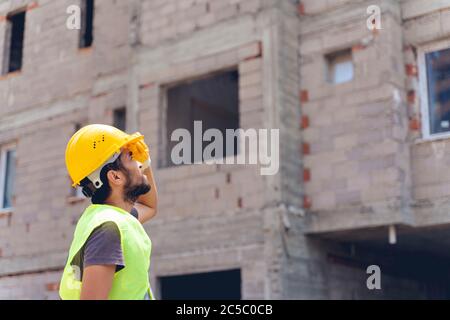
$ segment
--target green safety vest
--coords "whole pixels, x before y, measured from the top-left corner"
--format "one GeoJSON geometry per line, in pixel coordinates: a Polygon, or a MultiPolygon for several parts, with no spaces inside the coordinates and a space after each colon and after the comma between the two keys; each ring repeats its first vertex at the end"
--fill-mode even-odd
{"type": "Polygon", "coordinates": [[[62,300],[79,300],[81,291],[80,271],[70,265],[74,257],[83,246],[94,229],[106,222],[112,221],[117,225],[120,232],[121,240],[121,245],[125,264],[125,268],[115,273],[112,286],[108,298],[116,300],[144,299],[145,294],[148,293],[151,300],[154,300],[154,298],[149,281],[148,273],[150,265],[150,258],[152,246],[151,241],[140,222],[128,212],[120,208],[108,205],[98,205],[92,204],[84,212],[78,222],[74,234],[74,238],[69,251],[69,255],[65,266],[60,284],[59,294],[62,300]]]}

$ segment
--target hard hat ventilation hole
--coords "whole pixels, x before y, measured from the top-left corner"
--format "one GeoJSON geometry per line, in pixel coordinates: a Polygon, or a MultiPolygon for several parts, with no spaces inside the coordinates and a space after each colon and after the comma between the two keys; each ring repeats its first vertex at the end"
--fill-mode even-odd
{"type": "Polygon", "coordinates": [[[94,150],[96,147],[96,142],[94,140],[93,145],[94,150]]]}

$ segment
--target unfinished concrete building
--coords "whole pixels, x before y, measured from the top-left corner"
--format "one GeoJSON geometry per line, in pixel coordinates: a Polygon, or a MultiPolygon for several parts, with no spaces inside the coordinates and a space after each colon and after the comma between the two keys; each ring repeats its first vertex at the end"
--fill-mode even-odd
{"type": "MultiPolygon", "coordinates": [[[[145,226],[153,242],[151,273],[152,287],[158,298],[318,299],[449,298],[450,232],[450,180],[448,139],[450,130],[450,0],[129,0],[1,0],[0,5],[0,55],[2,70],[0,81],[0,299],[58,299],[58,285],[76,222],[89,202],[71,187],[64,163],[65,146],[73,132],[87,123],[110,123],[129,132],[141,131],[150,148],[160,195],[158,216],[145,226]],[[174,165],[171,161],[171,133],[179,127],[192,131],[193,120],[201,120],[206,128],[280,129],[280,167],[277,175],[260,175],[260,165],[174,165]],[[368,267],[375,265],[381,269],[381,289],[367,287],[368,267]],[[71,27],[77,8],[81,9],[80,29],[71,27]]],[[[238,149],[222,156],[235,157],[238,149]]]]}

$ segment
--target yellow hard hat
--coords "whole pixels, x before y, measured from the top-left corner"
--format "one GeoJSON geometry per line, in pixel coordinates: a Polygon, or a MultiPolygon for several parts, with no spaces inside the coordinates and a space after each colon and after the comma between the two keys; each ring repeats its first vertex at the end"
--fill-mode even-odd
{"type": "Polygon", "coordinates": [[[65,155],[66,166],[69,174],[73,182],[72,186],[75,187],[86,177],[92,182],[97,189],[101,187],[102,183],[100,179],[100,172],[104,165],[115,161],[120,154],[121,148],[131,143],[141,140],[145,137],[138,132],[130,135],[112,126],[101,124],[92,124],[79,129],[71,138],[67,145],[65,155]]]}

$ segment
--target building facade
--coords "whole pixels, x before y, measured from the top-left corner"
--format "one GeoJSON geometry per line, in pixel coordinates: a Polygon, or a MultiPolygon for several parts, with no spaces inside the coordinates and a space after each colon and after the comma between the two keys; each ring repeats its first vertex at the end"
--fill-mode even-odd
{"type": "MultiPolygon", "coordinates": [[[[1,0],[0,5],[0,55],[2,70],[0,81],[0,299],[58,299],[58,284],[77,220],[89,203],[71,184],[63,161],[66,144],[75,130],[88,123],[110,123],[129,132],[141,131],[149,146],[159,193],[158,216],[144,226],[154,243],[150,276],[157,298],[207,297],[253,299],[350,299],[449,298],[450,232],[450,177],[447,140],[450,133],[450,0],[124,0],[1,0]],[[194,134],[193,121],[201,120],[205,129],[279,129],[279,172],[274,175],[260,175],[261,165],[239,164],[173,164],[171,132],[181,127],[194,134]],[[370,289],[371,265],[380,268],[381,288],[370,289]],[[76,28],[79,11],[80,28],[76,28]]],[[[239,150],[224,151],[223,157],[234,158],[239,150]]]]}

